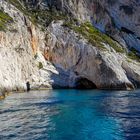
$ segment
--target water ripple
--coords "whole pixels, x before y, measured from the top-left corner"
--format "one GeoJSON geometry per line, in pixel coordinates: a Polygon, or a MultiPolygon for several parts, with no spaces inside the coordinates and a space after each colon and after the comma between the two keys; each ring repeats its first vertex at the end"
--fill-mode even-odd
{"type": "Polygon", "coordinates": [[[39,140],[140,140],[140,91],[133,91],[129,92],[125,91],[103,91],[89,90],[85,91],[77,90],[51,90],[49,91],[42,91],[40,92],[36,91],[28,93],[18,94],[14,94],[8,97],[4,100],[0,102],[0,140],[39,140]]]}

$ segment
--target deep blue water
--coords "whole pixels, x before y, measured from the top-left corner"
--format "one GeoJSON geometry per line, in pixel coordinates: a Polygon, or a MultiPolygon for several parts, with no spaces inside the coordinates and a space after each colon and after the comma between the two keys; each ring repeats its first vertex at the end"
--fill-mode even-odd
{"type": "Polygon", "coordinates": [[[84,91],[76,90],[53,90],[48,91],[37,91],[26,93],[17,94],[13,94],[9,96],[4,100],[0,101],[0,140],[140,140],[140,91],[110,91],[88,90],[82,90],[84,91]]]}

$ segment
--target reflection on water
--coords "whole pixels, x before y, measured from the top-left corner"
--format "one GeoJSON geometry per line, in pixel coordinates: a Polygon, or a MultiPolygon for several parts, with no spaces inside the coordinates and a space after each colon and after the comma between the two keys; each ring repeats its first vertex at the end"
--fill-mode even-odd
{"type": "Polygon", "coordinates": [[[140,91],[112,91],[86,90],[82,91],[78,90],[53,90],[48,91],[34,91],[27,93],[18,94],[14,94],[8,97],[4,100],[0,102],[0,140],[51,140],[140,140],[140,91]]]}

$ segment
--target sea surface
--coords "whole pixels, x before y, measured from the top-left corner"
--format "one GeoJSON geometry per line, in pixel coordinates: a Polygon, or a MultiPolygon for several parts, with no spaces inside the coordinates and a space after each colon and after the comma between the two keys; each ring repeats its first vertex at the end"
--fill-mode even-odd
{"type": "Polygon", "coordinates": [[[48,90],[46,91],[33,91],[26,93],[16,93],[9,96],[4,100],[0,101],[0,140],[140,140],[140,90],[132,91],[115,91],[93,90],[48,90]]]}

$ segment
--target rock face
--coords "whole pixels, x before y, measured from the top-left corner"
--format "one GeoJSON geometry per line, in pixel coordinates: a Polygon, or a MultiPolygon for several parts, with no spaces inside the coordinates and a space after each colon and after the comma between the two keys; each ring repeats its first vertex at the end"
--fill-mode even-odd
{"type": "Polygon", "coordinates": [[[79,36],[75,33],[73,31],[69,31],[69,29],[64,28],[63,29],[61,21],[57,23],[51,24],[51,25],[48,29],[53,35],[49,37],[48,36],[48,41],[47,43],[50,48],[48,53],[50,54],[51,62],[62,69],[63,69],[69,73],[69,86],[76,87],[77,84],[83,79],[87,79],[93,83],[97,88],[107,89],[111,88],[112,89],[122,89],[133,88],[132,84],[128,79],[126,75],[124,70],[121,65],[124,59],[124,61],[125,61],[124,57],[116,53],[109,50],[103,51],[100,50],[95,46],[90,45],[84,38],[79,39],[79,36]],[[54,37],[55,34],[55,39],[54,37]]]}
{"type": "Polygon", "coordinates": [[[116,0],[111,0],[105,1],[107,0],[102,0],[99,2],[95,1],[95,3],[93,0],[93,7],[95,7],[91,10],[93,14],[92,15],[94,16],[90,16],[93,24],[94,25],[98,28],[112,36],[115,39],[123,45],[125,46],[125,45],[130,48],[134,48],[140,51],[140,37],[139,39],[140,33],[140,18],[138,13],[140,12],[140,5],[139,1],[135,0],[120,0],[114,1],[116,0]]]}
{"type": "MultiPolygon", "coordinates": [[[[25,10],[17,8],[7,0],[1,0],[0,5],[1,13],[6,13],[14,20],[7,23],[7,27],[6,30],[0,30],[0,91],[11,90],[26,90],[26,82],[29,81],[32,89],[48,87],[62,88],[88,88],[111,89],[132,89],[140,86],[140,81],[139,62],[127,58],[126,54],[118,52],[109,44],[105,41],[98,42],[106,49],[104,50],[97,48],[98,44],[92,44],[88,39],[81,35],[71,28],[67,26],[64,26],[64,20],[57,21],[53,21],[45,30],[39,25],[33,22],[25,10]]],[[[102,1],[92,0],[67,1],[59,0],[54,1],[52,0],[41,0],[31,1],[27,0],[24,1],[29,9],[49,10],[51,9],[61,11],[61,13],[65,13],[73,19],[79,19],[78,27],[81,22],[90,21],[92,24],[103,32],[108,34],[123,46],[127,48],[132,47],[139,50],[139,37],[140,31],[138,23],[139,18],[137,13],[139,10],[139,4],[134,1],[130,1],[126,0],[120,1],[107,0],[109,1],[101,0],[102,1]]],[[[3,23],[0,15],[0,29],[5,27],[5,22],[3,23]]],[[[44,18],[37,16],[37,19],[44,18]]],[[[15,1],[16,5],[20,1],[15,1]]]]}
{"type": "Polygon", "coordinates": [[[96,27],[103,32],[107,33],[120,43],[125,47],[134,48],[140,52],[140,17],[138,13],[140,12],[140,1],[138,0],[87,0],[74,0],[76,1],[70,0],[55,0],[57,1],[51,0],[41,0],[39,1],[32,1],[32,5],[37,5],[38,7],[46,9],[52,7],[50,8],[55,8],[71,15],[77,19],[79,19],[82,21],[89,21],[96,27]]]}
{"type": "Polygon", "coordinates": [[[135,84],[133,85],[137,88],[140,87],[140,74],[139,73],[140,69],[140,65],[139,64],[135,62],[136,63],[132,62],[131,63],[129,62],[130,63],[123,62],[122,66],[123,68],[126,72],[126,74],[130,80],[135,84]]]}
{"type": "MultiPolygon", "coordinates": [[[[45,45],[44,38],[44,33],[42,32],[37,28],[18,10],[13,6],[5,1],[6,0],[1,0],[0,3],[0,7],[14,19],[14,22],[9,26],[9,30],[5,32],[3,31],[0,32],[0,81],[1,79],[0,85],[1,89],[5,88],[7,90],[21,90],[26,89],[26,82],[29,81],[32,83],[32,86],[37,86],[42,84],[47,80],[40,77],[40,74],[39,61],[43,62],[44,57],[42,57],[40,61],[38,57],[38,59],[35,59],[35,55],[36,55],[38,51],[39,54],[39,47],[45,45]]],[[[44,66],[45,64],[47,62],[44,62],[44,66]]],[[[48,84],[48,82],[45,83],[48,84]]]]}

